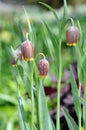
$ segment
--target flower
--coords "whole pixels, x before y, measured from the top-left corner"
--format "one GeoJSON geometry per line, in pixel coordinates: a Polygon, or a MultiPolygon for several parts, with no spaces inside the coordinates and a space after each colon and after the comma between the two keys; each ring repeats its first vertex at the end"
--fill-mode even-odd
{"type": "Polygon", "coordinates": [[[47,75],[49,71],[49,63],[47,59],[44,58],[42,59],[38,62],[38,67],[39,75],[40,77],[45,78],[47,75]]]}
{"type": "Polygon", "coordinates": [[[34,59],[34,47],[31,41],[25,40],[27,41],[24,41],[21,45],[21,49],[23,57],[25,61],[33,61],[34,59]]]}
{"type": "MultiPolygon", "coordinates": [[[[20,61],[22,61],[22,54],[21,50],[17,49],[16,48],[15,53],[20,61]]],[[[13,66],[17,66],[15,57],[16,56],[12,55],[12,60],[11,58],[12,64],[13,66]]]]}
{"type": "Polygon", "coordinates": [[[79,31],[77,27],[73,25],[71,26],[69,26],[66,31],[66,35],[67,43],[68,46],[76,46],[78,41],[79,35],[79,31]]]}

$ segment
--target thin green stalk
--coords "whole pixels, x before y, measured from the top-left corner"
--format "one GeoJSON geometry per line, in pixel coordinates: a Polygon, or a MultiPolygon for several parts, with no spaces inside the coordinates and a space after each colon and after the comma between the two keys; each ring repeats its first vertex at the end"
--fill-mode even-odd
{"type": "Polygon", "coordinates": [[[34,98],[33,85],[33,62],[31,60],[30,65],[30,78],[31,90],[31,95],[32,107],[32,115],[31,126],[31,130],[34,130],[34,98]]]}
{"type": "Polygon", "coordinates": [[[60,130],[60,95],[61,83],[62,69],[62,63],[61,50],[61,39],[59,42],[59,67],[58,78],[57,91],[57,114],[56,118],[57,116],[56,120],[57,118],[56,123],[56,130],[60,130]]]}
{"type": "Polygon", "coordinates": [[[74,26],[74,22],[72,18],[70,18],[72,17],[68,18],[67,22],[69,19],[71,23],[71,26],[74,26]]]}
{"type": "Polygon", "coordinates": [[[2,58],[2,51],[1,40],[0,42],[0,84],[1,82],[1,76],[2,78],[1,73],[2,62],[1,61],[2,61],[1,56],[2,58]]]}
{"type": "MultiPolygon", "coordinates": [[[[80,103],[79,112],[79,117],[78,121],[79,123],[79,130],[81,130],[81,105],[80,103]]],[[[81,83],[79,83],[79,96],[80,98],[81,90],[81,83]]]]}
{"type": "Polygon", "coordinates": [[[39,125],[39,130],[42,130],[42,123],[41,118],[42,120],[41,115],[41,101],[40,96],[41,98],[40,93],[41,95],[40,90],[41,85],[40,87],[41,83],[41,82],[40,80],[37,86],[38,88],[37,87],[38,95],[38,113],[39,125]]]}
{"type": "MultiPolygon", "coordinates": [[[[84,72],[84,101],[86,101],[86,72],[84,72]]],[[[83,114],[84,124],[85,122],[84,126],[85,128],[84,129],[86,130],[86,121],[85,123],[86,115],[86,109],[83,105],[83,114]]]]}
{"type": "MultiPolygon", "coordinates": [[[[79,88],[78,93],[80,99],[81,93],[81,81],[80,76],[81,72],[81,68],[79,64],[80,64],[78,60],[77,62],[78,64],[77,69],[78,67],[78,76],[79,84],[79,88]]],[[[78,120],[79,130],[81,130],[81,113],[82,115],[81,110],[81,104],[80,102],[80,107],[78,109],[79,113],[78,120]]]]}
{"type": "MultiPolygon", "coordinates": [[[[32,101],[32,123],[31,123],[31,130],[34,130],[34,94],[33,94],[33,85],[31,80],[31,101],[32,101]]],[[[32,79],[31,79],[32,80],[32,79]]]]}

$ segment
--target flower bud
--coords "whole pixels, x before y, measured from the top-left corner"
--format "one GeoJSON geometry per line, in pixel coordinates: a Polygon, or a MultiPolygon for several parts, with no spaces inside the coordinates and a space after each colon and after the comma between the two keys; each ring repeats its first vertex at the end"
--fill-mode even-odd
{"type": "MultiPolygon", "coordinates": [[[[22,61],[22,54],[20,50],[18,48],[17,50],[16,48],[15,53],[20,61],[22,61]]],[[[12,55],[12,60],[11,58],[12,62],[12,65],[15,66],[16,66],[16,60],[14,55],[12,55]]]]}
{"type": "Polygon", "coordinates": [[[21,49],[23,57],[25,61],[33,61],[34,59],[34,47],[32,43],[30,43],[32,42],[27,40],[23,42],[21,46],[21,49]]]}
{"type": "Polygon", "coordinates": [[[39,76],[45,78],[47,75],[49,71],[49,63],[47,59],[44,58],[42,59],[38,62],[38,66],[39,76]]]}
{"type": "Polygon", "coordinates": [[[68,46],[76,46],[78,41],[79,35],[79,31],[77,27],[75,26],[69,26],[66,31],[66,35],[67,43],[68,46]]]}

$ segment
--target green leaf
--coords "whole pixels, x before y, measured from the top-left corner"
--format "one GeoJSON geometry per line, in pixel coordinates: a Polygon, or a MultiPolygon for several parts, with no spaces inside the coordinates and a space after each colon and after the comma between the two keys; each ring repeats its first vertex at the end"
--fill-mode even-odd
{"type": "Polygon", "coordinates": [[[23,82],[27,90],[29,97],[31,97],[31,92],[30,94],[31,90],[31,87],[30,80],[27,76],[25,73],[23,77],[21,76],[23,82]]]}
{"type": "Polygon", "coordinates": [[[79,98],[80,99],[78,95],[79,95],[79,92],[77,88],[78,88],[73,74],[72,67],[70,67],[70,77],[71,81],[72,91],[74,103],[75,109],[77,116],[78,118],[79,114],[80,102],[79,98]]]}
{"type": "Polygon", "coordinates": [[[50,10],[54,15],[56,19],[57,24],[59,27],[59,20],[57,15],[54,9],[50,6],[42,2],[38,2],[50,10]]]}
{"type": "Polygon", "coordinates": [[[58,49],[58,41],[59,43],[58,39],[58,35],[56,39],[55,35],[52,33],[52,30],[49,25],[48,25],[45,21],[44,24],[48,32],[51,39],[52,43],[54,47],[55,50],[55,48],[58,49]]]}
{"type": "Polygon", "coordinates": [[[0,110],[0,130],[2,130],[6,129],[6,127],[7,121],[8,121],[6,116],[7,116],[5,112],[5,111],[0,110]]]}
{"type": "Polygon", "coordinates": [[[15,60],[17,64],[18,58],[18,57],[16,53],[15,52],[14,48],[11,46],[11,55],[13,55],[15,59],[15,60]]]}
{"type": "Polygon", "coordinates": [[[20,95],[19,94],[18,103],[18,107],[19,121],[21,130],[30,130],[30,128],[27,122],[26,115],[25,114],[23,105],[22,100],[20,95]]]}
{"type": "Polygon", "coordinates": [[[66,20],[67,16],[67,4],[66,0],[64,0],[64,11],[63,16],[63,20],[66,20]]]}
{"type": "MultiPolygon", "coordinates": [[[[0,40],[0,78],[2,74],[1,75],[2,69],[2,44],[0,40]]],[[[0,84],[1,82],[1,77],[0,79],[0,84]]]]}
{"type": "Polygon", "coordinates": [[[54,60],[55,56],[55,52],[54,47],[54,45],[56,49],[56,40],[54,36],[50,30],[50,29],[46,23],[44,21],[45,27],[46,25],[46,29],[47,30],[43,29],[44,36],[45,34],[45,38],[44,41],[45,39],[45,44],[47,47],[53,60],[54,60]],[[51,37],[51,39],[49,38],[48,37],[46,34],[46,30],[48,32],[49,37],[51,37]]]}
{"type": "Polygon", "coordinates": [[[84,66],[83,68],[84,64],[84,60],[85,61],[81,47],[77,46],[75,49],[76,55],[77,65],[78,63],[78,67],[77,71],[78,69],[78,74],[79,82],[82,82],[83,80],[83,70],[84,66]],[[77,59],[78,56],[80,58],[77,59]]]}
{"type": "Polygon", "coordinates": [[[28,18],[28,15],[24,6],[23,7],[25,14],[28,24],[29,29],[29,33],[32,33],[32,28],[30,22],[28,18]]]}
{"type": "Polygon", "coordinates": [[[19,33],[20,33],[21,42],[24,42],[25,38],[21,27],[21,24],[22,23],[18,22],[19,33]]]}
{"type": "Polygon", "coordinates": [[[85,108],[86,111],[86,102],[82,97],[80,100],[83,105],[85,108]]]}
{"type": "Polygon", "coordinates": [[[6,130],[12,130],[13,129],[14,123],[12,119],[8,120],[8,121],[6,130]]]}
{"type": "Polygon", "coordinates": [[[46,101],[46,99],[43,87],[41,80],[40,82],[40,86],[37,86],[37,94],[38,98],[37,96],[38,102],[38,113],[39,121],[38,119],[39,125],[38,125],[40,128],[40,130],[54,130],[54,127],[51,120],[48,109],[46,101]]]}
{"type": "Polygon", "coordinates": [[[0,100],[1,100],[11,103],[15,105],[17,104],[16,101],[17,100],[13,97],[9,95],[2,93],[0,93],[0,100]]]}
{"type": "Polygon", "coordinates": [[[79,46],[82,47],[83,47],[84,43],[82,31],[81,26],[79,20],[77,20],[78,28],[79,26],[80,35],[80,39],[79,46]]]}
{"type": "Polygon", "coordinates": [[[16,59],[16,54],[14,49],[11,45],[11,51],[12,53],[15,57],[16,59]]]}
{"type": "Polygon", "coordinates": [[[23,76],[24,78],[24,71],[22,66],[20,65],[18,65],[18,70],[22,78],[23,76]]]}
{"type": "Polygon", "coordinates": [[[62,19],[60,21],[60,26],[59,35],[61,39],[63,35],[63,31],[66,24],[67,16],[67,5],[66,0],[64,0],[64,10],[62,19]]]}
{"type": "Polygon", "coordinates": [[[79,129],[76,123],[72,117],[70,115],[66,109],[65,109],[63,110],[62,110],[67,122],[69,129],[70,130],[78,130],[79,129]]]}
{"type": "Polygon", "coordinates": [[[29,33],[28,32],[29,36],[28,34],[30,40],[33,41],[34,41],[34,40],[33,36],[34,38],[32,29],[28,15],[24,6],[23,7],[25,13],[26,19],[28,23],[29,33]]]}

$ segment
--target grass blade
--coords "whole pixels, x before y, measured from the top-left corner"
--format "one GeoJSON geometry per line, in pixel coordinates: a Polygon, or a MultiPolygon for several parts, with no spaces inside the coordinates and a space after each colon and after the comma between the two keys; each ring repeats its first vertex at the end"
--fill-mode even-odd
{"type": "Polygon", "coordinates": [[[58,27],[59,25],[59,20],[57,15],[54,9],[50,6],[42,2],[38,2],[50,10],[54,15],[56,19],[57,23],[58,27]]]}
{"type": "Polygon", "coordinates": [[[25,38],[21,27],[21,24],[22,23],[18,22],[19,33],[20,33],[21,42],[24,42],[25,38]]]}
{"type": "Polygon", "coordinates": [[[63,113],[66,119],[69,129],[70,130],[78,130],[78,127],[76,123],[70,115],[66,109],[65,110],[64,108],[63,113]]]}
{"type": "Polygon", "coordinates": [[[38,111],[39,109],[38,114],[41,114],[37,116],[39,116],[39,118],[40,121],[39,122],[40,130],[54,130],[54,127],[53,127],[51,119],[49,113],[47,106],[45,95],[42,83],[41,82],[40,80],[40,87],[39,85],[37,91],[38,95],[37,93],[38,97],[38,109],[39,107],[38,111]]]}
{"type": "Polygon", "coordinates": [[[19,107],[18,105],[19,114],[19,118],[20,126],[21,130],[30,130],[30,129],[27,123],[26,116],[25,114],[23,105],[21,97],[19,95],[18,102],[19,107]]]}
{"type": "Polygon", "coordinates": [[[81,27],[79,20],[77,20],[78,28],[79,26],[80,35],[80,39],[79,46],[82,47],[83,47],[84,43],[84,40],[81,27]]]}
{"type": "Polygon", "coordinates": [[[77,118],[79,113],[80,103],[78,93],[79,93],[77,87],[76,81],[75,81],[74,77],[71,66],[70,68],[70,77],[71,81],[72,91],[74,103],[75,109],[77,116],[77,118]]]}
{"type": "Polygon", "coordinates": [[[4,94],[0,93],[0,100],[1,100],[11,103],[15,105],[17,104],[16,101],[16,99],[11,96],[4,94]]]}
{"type": "Polygon", "coordinates": [[[66,20],[67,16],[67,4],[66,0],[64,0],[64,11],[63,16],[63,20],[66,20]]]}
{"type": "Polygon", "coordinates": [[[24,6],[23,7],[25,14],[28,25],[29,31],[29,39],[32,41],[34,41],[34,37],[32,29],[28,15],[24,6]]]}
{"type": "Polygon", "coordinates": [[[51,56],[53,60],[54,58],[54,54],[55,56],[54,51],[54,47],[52,43],[51,39],[49,39],[47,34],[45,33],[47,33],[45,29],[43,29],[43,32],[45,37],[44,42],[49,51],[49,52],[51,56]]]}

